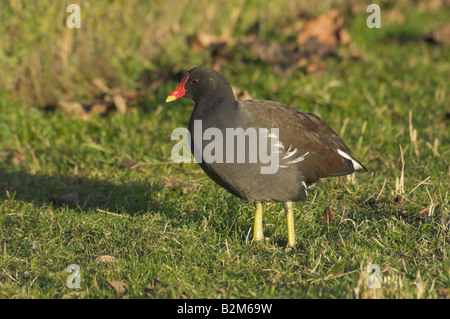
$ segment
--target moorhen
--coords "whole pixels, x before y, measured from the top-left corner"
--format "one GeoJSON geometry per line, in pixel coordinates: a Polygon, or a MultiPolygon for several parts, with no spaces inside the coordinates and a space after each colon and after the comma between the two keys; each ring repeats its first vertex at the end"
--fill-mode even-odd
{"type": "Polygon", "coordinates": [[[182,97],[192,99],[195,103],[189,122],[188,128],[190,135],[191,150],[196,160],[207,175],[218,184],[237,197],[254,202],[256,207],[254,225],[254,240],[259,241],[264,239],[262,223],[262,202],[283,202],[287,218],[288,247],[295,247],[293,202],[306,200],[308,188],[323,178],[337,177],[368,170],[353,156],[351,151],[329,125],[319,117],[311,113],[306,113],[281,103],[267,100],[236,100],[231,86],[224,76],[212,69],[204,67],[195,67],[187,72],[179,85],[167,98],[166,103],[182,97]],[[268,150],[270,154],[270,164],[267,156],[268,150]],[[242,143],[235,143],[236,139],[242,143]],[[259,145],[259,157],[257,151],[259,145]]]}

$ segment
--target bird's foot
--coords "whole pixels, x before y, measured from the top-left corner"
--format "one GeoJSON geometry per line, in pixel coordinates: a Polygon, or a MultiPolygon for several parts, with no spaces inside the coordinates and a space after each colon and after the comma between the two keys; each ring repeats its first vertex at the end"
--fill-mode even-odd
{"type": "Polygon", "coordinates": [[[285,249],[285,253],[286,252],[296,251],[296,247],[289,244],[288,244],[285,249]]]}

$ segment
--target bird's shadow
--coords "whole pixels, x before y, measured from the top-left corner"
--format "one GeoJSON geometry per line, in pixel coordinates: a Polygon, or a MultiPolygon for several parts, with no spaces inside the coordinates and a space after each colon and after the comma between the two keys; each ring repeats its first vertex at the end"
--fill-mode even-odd
{"type": "Polygon", "coordinates": [[[129,181],[118,183],[114,183],[105,179],[73,176],[32,174],[23,170],[8,170],[0,167],[0,201],[8,200],[27,202],[37,208],[42,208],[51,206],[55,207],[68,205],[83,212],[95,212],[99,210],[116,214],[136,215],[150,213],[160,213],[169,218],[176,218],[177,213],[175,205],[169,201],[165,201],[154,195],[164,189],[164,184],[157,182],[137,182],[129,181]],[[63,198],[68,194],[76,194],[76,198],[63,198]]]}

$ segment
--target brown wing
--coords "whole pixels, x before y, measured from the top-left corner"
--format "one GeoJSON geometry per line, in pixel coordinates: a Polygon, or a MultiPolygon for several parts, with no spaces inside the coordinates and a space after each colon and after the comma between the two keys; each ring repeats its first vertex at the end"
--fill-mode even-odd
{"type": "MultiPolygon", "coordinates": [[[[279,139],[284,146],[284,151],[297,149],[299,157],[309,152],[297,166],[301,171],[305,179],[307,184],[312,184],[317,182],[321,178],[341,176],[350,174],[355,171],[353,160],[366,170],[352,155],[351,151],[329,125],[319,117],[311,113],[306,113],[278,102],[262,100],[247,100],[238,102],[243,113],[254,119],[253,123],[259,123],[260,127],[275,128],[279,128],[279,139]],[[340,155],[338,150],[346,154],[350,158],[346,158],[340,155]]],[[[250,125],[249,121],[246,125],[250,125]]]]}

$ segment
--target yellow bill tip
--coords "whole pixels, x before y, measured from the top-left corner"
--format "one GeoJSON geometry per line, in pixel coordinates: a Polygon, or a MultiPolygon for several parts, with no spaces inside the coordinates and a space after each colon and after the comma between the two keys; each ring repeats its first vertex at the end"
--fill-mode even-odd
{"type": "Polygon", "coordinates": [[[169,102],[176,100],[176,97],[175,97],[171,95],[169,95],[166,100],[166,103],[169,102]]]}

